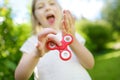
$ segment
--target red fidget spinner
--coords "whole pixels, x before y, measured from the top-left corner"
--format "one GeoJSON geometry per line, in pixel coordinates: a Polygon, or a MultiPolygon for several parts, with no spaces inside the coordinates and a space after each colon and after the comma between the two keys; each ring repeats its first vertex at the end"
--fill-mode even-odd
{"type": "Polygon", "coordinates": [[[47,46],[46,47],[50,50],[57,50],[61,53],[59,55],[62,60],[66,61],[70,59],[72,55],[70,50],[69,50],[67,46],[73,42],[73,38],[70,34],[65,34],[67,35],[63,36],[61,43],[63,44],[60,46],[59,46],[51,41],[49,41],[47,42],[47,46]]]}

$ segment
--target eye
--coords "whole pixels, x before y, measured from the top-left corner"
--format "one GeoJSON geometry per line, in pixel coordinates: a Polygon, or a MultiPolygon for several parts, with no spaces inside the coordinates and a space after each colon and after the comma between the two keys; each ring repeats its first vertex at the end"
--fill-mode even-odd
{"type": "Polygon", "coordinates": [[[44,4],[39,4],[37,7],[37,9],[42,9],[44,6],[44,4]]]}
{"type": "Polygon", "coordinates": [[[50,1],[52,2],[48,3],[51,5],[55,5],[55,2],[50,1]]]}
{"type": "Polygon", "coordinates": [[[38,9],[41,9],[42,7],[43,6],[39,6],[38,9]]]}

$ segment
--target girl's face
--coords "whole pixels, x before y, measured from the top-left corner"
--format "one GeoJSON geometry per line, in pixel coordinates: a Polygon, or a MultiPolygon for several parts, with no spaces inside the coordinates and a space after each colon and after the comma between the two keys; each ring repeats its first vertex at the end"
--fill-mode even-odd
{"type": "Polygon", "coordinates": [[[37,0],[36,4],[35,5],[35,16],[38,22],[45,28],[46,27],[50,27],[54,28],[59,27],[61,22],[62,16],[62,12],[61,8],[58,3],[54,0],[37,0]]]}

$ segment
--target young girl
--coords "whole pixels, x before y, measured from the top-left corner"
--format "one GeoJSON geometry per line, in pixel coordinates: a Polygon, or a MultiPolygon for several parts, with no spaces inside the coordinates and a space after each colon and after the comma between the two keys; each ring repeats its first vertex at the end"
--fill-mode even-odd
{"type": "Polygon", "coordinates": [[[93,67],[94,65],[94,59],[92,55],[86,48],[83,44],[84,44],[84,39],[79,35],[75,33],[75,25],[74,27],[75,22],[74,19],[71,14],[70,11],[66,10],[65,9],[63,13],[60,6],[56,0],[33,0],[32,9],[32,15],[33,29],[34,33],[23,45],[20,50],[24,53],[23,54],[19,63],[15,71],[15,79],[18,80],[28,80],[34,71],[34,79],[37,80],[91,80],[90,76],[89,75],[85,69],[89,69],[93,67]],[[62,36],[66,35],[64,34],[71,34],[73,38],[73,42],[69,45],[68,49],[72,52],[72,55],[70,59],[66,61],[65,61],[60,58],[59,57],[59,52],[56,50],[48,50],[50,49],[46,48],[46,44],[48,41],[52,41],[53,42],[59,46],[63,45],[61,42],[62,36]]]}

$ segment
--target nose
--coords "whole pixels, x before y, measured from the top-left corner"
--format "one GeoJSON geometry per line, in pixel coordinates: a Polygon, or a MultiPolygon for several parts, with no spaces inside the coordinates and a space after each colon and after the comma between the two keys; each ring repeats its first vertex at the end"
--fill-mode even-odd
{"type": "Polygon", "coordinates": [[[49,4],[46,4],[45,9],[45,11],[47,11],[51,10],[51,8],[49,4]]]}

